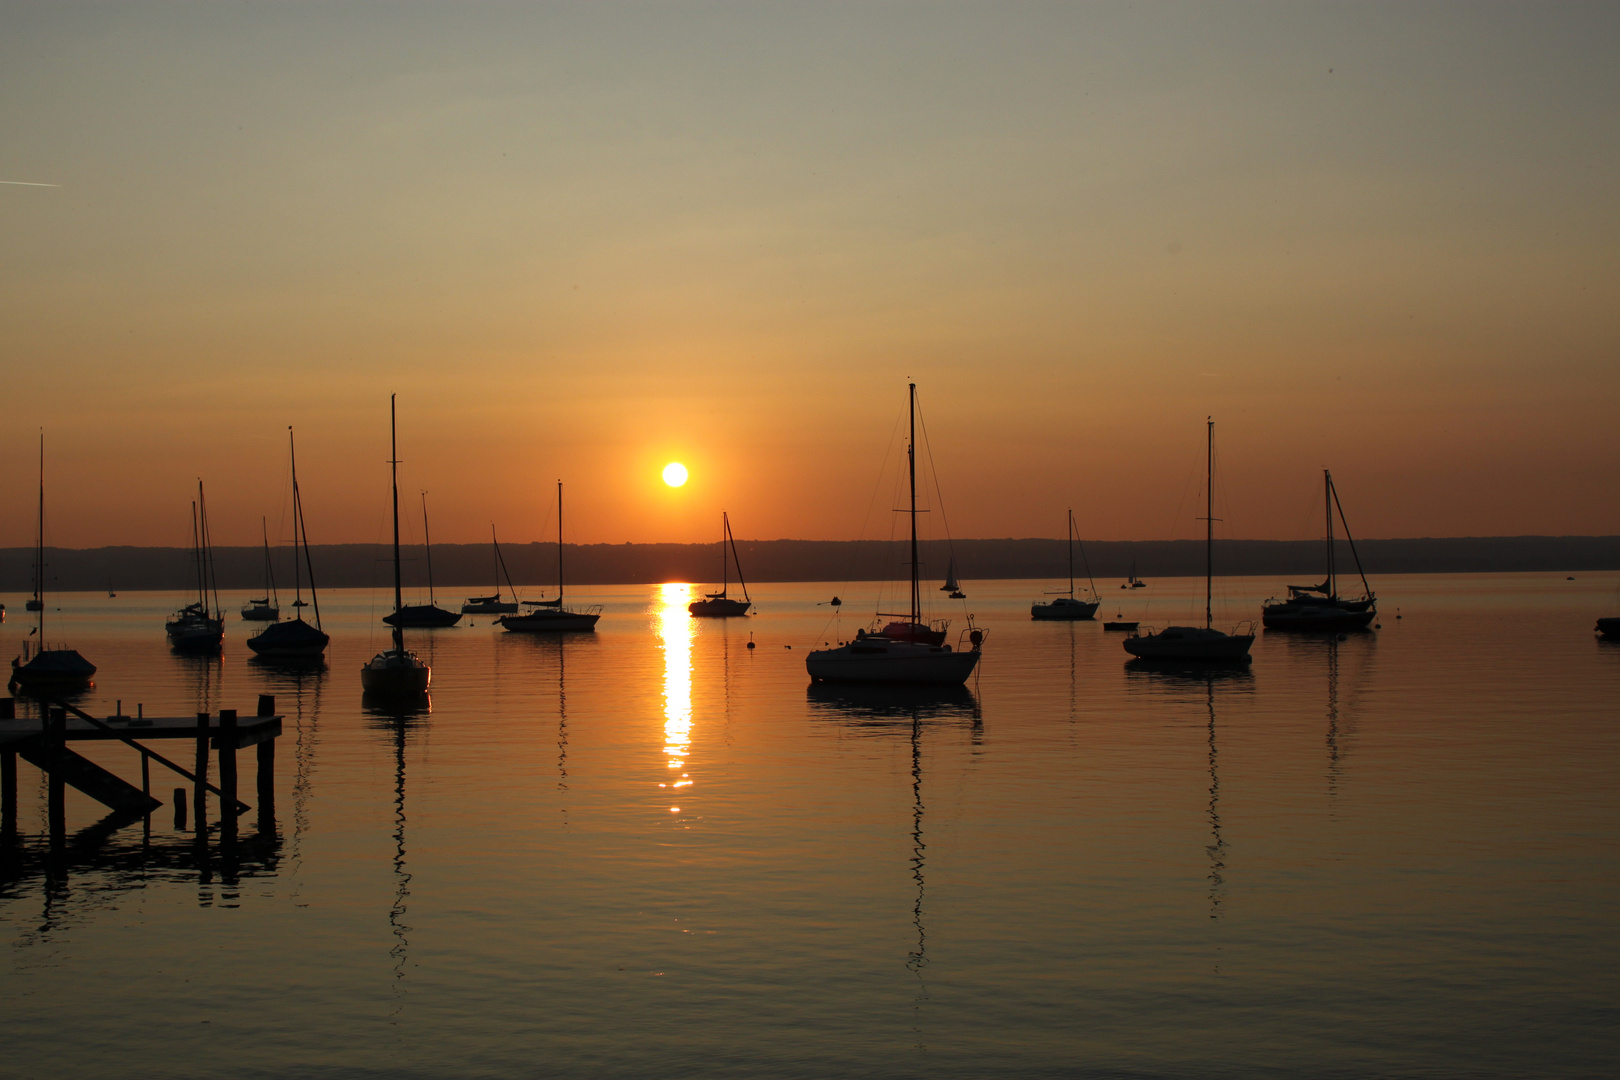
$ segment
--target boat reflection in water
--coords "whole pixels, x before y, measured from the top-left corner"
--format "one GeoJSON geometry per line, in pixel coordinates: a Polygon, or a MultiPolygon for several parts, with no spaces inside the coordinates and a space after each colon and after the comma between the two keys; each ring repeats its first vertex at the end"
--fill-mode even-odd
{"type": "Polygon", "coordinates": [[[389,1014],[393,1018],[403,1009],[408,958],[410,926],[406,922],[412,877],[407,867],[406,826],[406,750],[414,734],[425,727],[431,708],[431,699],[425,693],[414,698],[402,699],[397,695],[362,695],[362,708],[370,716],[370,727],[388,739],[393,751],[394,761],[393,809],[394,821],[391,837],[393,842],[392,867],[395,890],[388,917],[392,939],[389,952],[393,963],[395,1006],[389,1014]]]}
{"type": "MultiPolygon", "coordinates": [[[[663,704],[663,750],[669,775],[668,780],[659,785],[676,795],[693,784],[687,767],[692,735],[692,649],[695,632],[688,606],[691,600],[691,587],[684,583],[666,583],[661,586],[657,616],[657,632],[664,655],[663,704]]],[[[681,808],[677,800],[669,808],[670,814],[680,814],[681,808]]]]}

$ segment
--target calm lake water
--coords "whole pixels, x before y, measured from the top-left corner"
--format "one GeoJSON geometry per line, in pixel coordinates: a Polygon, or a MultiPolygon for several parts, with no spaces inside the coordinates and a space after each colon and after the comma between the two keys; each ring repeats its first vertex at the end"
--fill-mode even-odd
{"type": "MultiPolygon", "coordinates": [[[[172,656],[160,623],[178,598],[156,594],[53,597],[50,630],[101,666],[83,708],[182,716],[275,695],[282,714],[274,827],[262,836],[248,814],[235,853],[175,830],[172,811],[103,836],[100,806],[69,790],[67,851],[51,860],[40,773],[20,762],[20,831],[0,863],[0,932],[7,943],[0,1009],[7,1075],[23,1077],[1398,1076],[1545,1077],[1612,1075],[1620,1049],[1620,648],[1593,638],[1595,616],[1620,613],[1619,574],[1397,576],[1380,581],[1382,630],[1341,640],[1262,633],[1249,672],[1138,672],[1101,623],[1031,623],[1026,610],[1044,582],[968,583],[966,608],[990,631],[978,677],[957,695],[810,689],[803,653],[869,619],[873,589],[852,587],[838,616],[826,584],[756,586],[757,617],[703,623],[686,617],[687,585],[580,590],[607,609],[595,635],[528,637],[477,624],[408,635],[434,669],[431,708],[399,717],[362,703],[357,668],[385,643],[380,593],[323,593],[330,664],[314,673],[257,664],[234,617],[222,659],[172,656]]],[[[1202,580],[1156,580],[1144,591],[1104,590],[1104,615],[1186,622],[1202,580]]],[[[1279,580],[1224,579],[1222,626],[1257,613],[1279,580]]],[[[9,659],[32,623],[10,595],[0,645],[9,659]]],[[[139,777],[135,753],[118,745],[85,751],[126,777],[139,777]]],[[[255,802],[247,753],[243,797],[255,802]]]]}

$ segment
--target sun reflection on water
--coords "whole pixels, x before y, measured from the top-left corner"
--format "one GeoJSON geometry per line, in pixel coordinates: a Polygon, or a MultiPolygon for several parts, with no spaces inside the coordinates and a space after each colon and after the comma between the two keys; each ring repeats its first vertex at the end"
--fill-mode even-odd
{"type": "MultiPolygon", "coordinates": [[[[660,786],[672,789],[688,788],[693,782],[685,769],[689,753],[692,727],[691,683],[692,621],[686,607],[691,599],[691,587],[684,583],[666,583],[661,586],[661,606],[658,613],[658,633],[664,652],[664,752],[667,758],[667,769],[679,771],[660,786]]],[[[679,806],[671,806],[669,813],[680,813],[679,806]]]]}

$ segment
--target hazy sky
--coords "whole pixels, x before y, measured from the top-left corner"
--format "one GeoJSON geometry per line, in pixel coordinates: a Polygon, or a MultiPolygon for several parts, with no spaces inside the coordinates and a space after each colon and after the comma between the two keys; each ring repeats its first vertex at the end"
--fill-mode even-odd
{"type": "Polygon", "coordinates": [[[431,491],[435,540],[544,537],[556,477],[569,482],[571,541],[711,540],[726,507],[740,537],[855,538],[881,490],[866,536],[888,533],[883,465],[910,376],[920,385],[952,532],[959,537],[1061,535],[1070,504],[1087,538],[1192,536],[1205,415],[1218,420],[1227,536],[1294,538],[1317,535],[1320,468],[1332,467],[1357,533],[1367,536],[1620,532],[1620,4],[765,4],[80,4],[0,2],[0,179],[61,186],[0,185],[0,362],[4,373],[0,545],[31,544],[36,430],[47,431],[51,543],[72,546],[185,543],[195,478],[206,480],[218,542],[257,542],[260,516],[284,513],[287,424],[296,425],[312,541],[375,541],[385,535],[388,392],[400,393],[402,489],[431,491]],[[664,488],[657,470],[676,459],[693,471],[686,489],[664,488]]]}

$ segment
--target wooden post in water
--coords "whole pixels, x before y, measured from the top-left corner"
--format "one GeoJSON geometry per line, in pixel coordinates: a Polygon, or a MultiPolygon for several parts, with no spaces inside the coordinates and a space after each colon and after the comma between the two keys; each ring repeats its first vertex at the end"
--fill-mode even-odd
{"type": "MultiPolygon", "coordinates": [[[[257,795],[257,827],[260,834],[267,835],[274,831],[274,800],[276,738],[270,738],[259,742],[256,747],[257,769],[256,781],[257,795]]],[[[261,693],[258,698],[257,716],[262,717],[271,717],[275,715],[275,696],[261,693]]]]}
{"type": "MultiPolygon", "coordinates": [[[[8,836],[15,834],[17,798],[16,759],[15,750],[0,751],[0,832],[8,836]]],[[[15,719],[15,698],[0,698],[0,720],[15,719]]]]}
{"type": "Polygon", "coordinates": [[[187,826],[186,799],[186,793],[184,787],[177,787],[173,790],[174,812],[174,827],[176,831],[185,831],[187,826]]]}
{"type": "Polygon", "coordinates": [[[50,839],[53,848],[65,843],[65,784],[57,767],[62,751],[65,747],[66,708],[47,707],[45,728],[46,758],[51,764],[48,774],[48,816],[50,839]]]}
{"type": "Polygon", "coordinates": [[[238,812],[237,783],[237,712],[233,709],[221,709],[218,730],[217,748],[220,778],[222,826],[229,836],[234,836],[238,812]]]}
{"type": "Polygon", "coordinates": [[[209,756],[209,727],[210,713],[200,711],[197,715],[197,731],[194,764],[193,816],[195,820],[195,828],[200,837],[206,830],[206,814],[207,780],[209,756]]]}

